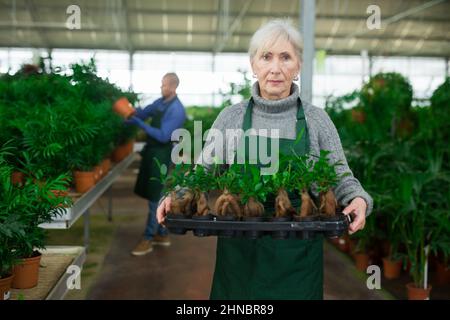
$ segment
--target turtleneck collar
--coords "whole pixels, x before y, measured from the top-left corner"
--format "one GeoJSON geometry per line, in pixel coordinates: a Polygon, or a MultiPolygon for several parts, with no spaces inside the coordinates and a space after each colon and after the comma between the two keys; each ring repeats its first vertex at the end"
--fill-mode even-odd
{"type": "Polygon", "coordinates": [[[254,100],[255,104],[255,108],[263,112],[268,113],[281,113],[291,109],[292,108],[296,108],[297,104],[297,99],[299,96],[299,89],[297,85],[293,83],[291,87],[291,93],[288,97],[278,100],[269,100],[262,98],[260,94],[259,83],[255,82],[252,87],[252,96],[254,100]]]}

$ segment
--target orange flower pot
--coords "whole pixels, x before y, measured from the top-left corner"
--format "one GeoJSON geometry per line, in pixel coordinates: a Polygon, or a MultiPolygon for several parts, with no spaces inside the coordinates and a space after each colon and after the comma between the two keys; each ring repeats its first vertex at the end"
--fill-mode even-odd
{"type": "Polygon", "coordinates": [[[0,278],[0,300],[9,300],[10,296],[10,292],[11,286],[14,276],[13,274],[8,277],[4,278],[0,278]]]}
{"type": "Polygon", "coordinates": [[[101,179],[103,175],[103,170],[101,166],[102,165],[98,165],[93,168],[94,173],[94,177],[95,183],[96,183],[101,180],[101,179]]]}
{"type": "Polygon", "coordinates": [[[354,257],[356,269],[360,271],[366,272],[368,265],[369,267],[370,262],[370,258],[368,254],[364,253],[355,253],[353,257],[354,257]]]}
{"type": "Polygon", "coordinates": [[[401,260],[395,261],[390,260],[388,257],[382,259],[383,261],[383,269],[384,277],[387,279],[396,279],[400,277],[402,265],[402,261],[401,260]]]}
{"type": "Polygon", "coordinates": [[[95,185],[94,173],[93,171],[87,172],[75,171],[74,173],[75,185],[76,192],[81,193],[85,193],[95,185]]]}
{"type": "Polygon", "coordinates": [[[136,111],[126,97],[121,97],[115,102],[113,106],[113,110],[124,118],[126,119],[136,113],[136,111]]]}
{"type": "Polygon", "coordinates": [[[130,154],[133,152],[134,146],[134,140],[132,140],[127,143],[119,146],[113,151],[112,156],[112,160],[117,163],[118,162],[122,161],[124,159],[130,154]]]}
{"type": "Polygon", "coordinates": [[[39,269],[41,257],[40,252],[37,256],[29,258],[25,258],[22,263],[14,267],[14,278],[12,284],[12,288],[22,289],[26,289],[35,287],[38,283],[39,269]]]}
{"type": "Polygon", "coordinates": [[[445,285],[450,284],[450,267],[439,261],[437,261],[436,264],[436,269],[435,280],[437,285],[445,285]]]}
{"type": "Polygon", "coordinates": [[[106,176],[108,173],[111,167],[111,160],[108,158],[107,158],[103,160],[101,164],[102,170],[102,176],[106,176]]]}
{"type": "Polygon", "coordinates": [[[351,109],[351,114],[353,121],[357,122],[361,124],[365,123],[366,119],[366,115],[364,111],[360,110],[351,109]]]}
{"type": "Polygon", "coordinates": [[[415,283],[410,283],[406,284],[408,300],[429,300],[430,298],[430,293],[432,289],[432,288],[431,284],[427,289],[422,288],[418,288],[413,284],[415,283]]]}
{"type": "Polygon", "coordinates": [[[13,185],[15,185],[22,184],[23,182],[24,175],[23,173],[18,171],[13,171],[11,175],[11,181],[13,185]]]}

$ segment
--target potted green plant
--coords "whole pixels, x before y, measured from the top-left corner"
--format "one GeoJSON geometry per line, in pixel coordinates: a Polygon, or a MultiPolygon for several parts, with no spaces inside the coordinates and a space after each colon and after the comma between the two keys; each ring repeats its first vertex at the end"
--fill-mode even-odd
{"type": "Polygon", "coordinates": [[[191,217],[196,211],[194,200],[194,194],[192,191],[185,187],[188,176],[193,168],[189,165],[184,163],[178,163],[170,174],[166,164],[160,164],[159,160],[155,158],[154,161],[156,161],[160,171],[160,181],[164,187],[163,192],[171,198],[171,210],[167,215],[176,218],[180,218],[191,217]]]}
{"type": "Polygon", "coordinates": [[[412,300],[421,299],[429,299],[431,288],[426,279],[427,274],[425,267],[428,261],[429,245],[434,242],[433,238],[436,230],[430,229],[430,223],[434,220],[430,217],[440,211],[433,207],[435,204],[430,203],[429,199],[436,197],[436,193],[433,189],[433,180],[437,178],[432,176],[429,172],[416,172],[414,173],[406,173],[398,177],[400,183],[398,191],[395,196],[399,203],[398,216],[394,223],[399,224],[398,230],[400,230],[401,237],[406,249],[406,256],[411,264],[410,272],[413,282],[407,284],[408,299],[412,300]]]}
{"type": "Polygon", "coordinates": [[[63,174],[55,178],[50,178],[44,179],[42,172],[36,172],[34,177],[28,177],[22,187],[12,189],[6,200],[11,204],[8,209],[11,214],[17,215],[19,220],[25,225],[24,234],[18,238],[15,244],[15,252],[22,261],[14,268],[14,278],[12,286],[15,288],[30,288],[35,286],[38,280],[39,262],[41,258],[41,253],[37,250],[45,248],[45,230],[39,227],[40,224],[51,222],[53,218],[64,213],[64,207],[70,200],[66,197],[55,197],[52,190],[63,190],[67,188],[68,182],[68,176],[63,174]]]}
{"type": "MultiPolygon", "coordinates": [[[[37,285],[39,265],[41,254],[35,249],[44,248],[44,230],[40,228],[38,224],[49,222],[58,214],[62,214],[64,210],[62,205],[67,204],[70,200],[66,198],[55,197],[51,190],[62,190],[68,186],[67,175],[61,175],[56,178],[45,177],[42,171],[33,172],[33,176],[27,176],[23,184],[19,186],[12,184],[9,177],[10,169],[4,162],[4,157],[0,155],[0,173],[1,177],[0,214],[5,224],[2,224],[2,241],[5,241],[5,246],[1,250],[6,260],[2,260],[2,275],[17,262],[13,269],[14,275],[12,287],[19,288],[29,288],[37,285]],[[31,277],[23,273],[30,273],[31,277]]],[[[26,160],[29,155],[25,154],[26,160]]]]}
{"type": "Polygon", "coordinates": [[[219,187],[217,188],[223,192],[216,201],[214,209],[216,216],[226,219],[233,219],[231,220],[239,219],[242,215],[241,199],[238,195],[240,190],[239,183],[239,179],[241,178],[241,174],[242,166],[234,163],[230,165],[228,169],[218,174],[216,178],[216,185],[219,187]]]}
{"type": "Polygon", "coordinates": [[[19,262],[14,245],[17,241],[16,239],[23,236],[24,234],[25,225],[20,221],[18,216],[10,214],[9,209],[8,211],[10,197],[8,196],[15,187],[10,178],[12,170],[12,166],[8,164],[5,158],[11,155],[12,148],[7,146],[9,143],[1,146],[3,146],[0,150],[0,300],[8,300],[10,297],[10,290],[14,275],[13,270],[14,266],[19,262]]]}
{"type": "Polygon", "coordinates": [[[356,269],[360,271],[366,272],[367,268],[372,262],[372,258],[370,253],[370,249],[373,245],[373,242],[376,236],[375,231],[375,220],[373,217],[369,217],[366,221],[364,229],[352,235],[352,239],[356,239],[356,244],[352,255],[355,262],[356,269]]]}
{"type": "MultiPolygon", "coordinates": [[[[240,177],[238,182],[239,186],[239,190],[240,200],[243,207],[242,210],[242,217],[243,221],[252,222],[262,222],[264,218],[265,209],[262,203],[266,201],[267,196],[270,192],[270,187],[267,183],[269,176],[261,176],[260,168],[257,165],[245,163],[241,167],[240,177]]],[[[258,238],[261,234],[261,232],[256,230],[246,230],[244,233],[247,238],[254,239],[258,238]]]]}
{"type": "Polygon", "coordinates": [[[444,286],[450,283],[450,212],[449,210],[443,210],[434,213],[431,218],[432,219],[432,225],[434,225],[434,241],[430,245],[430,252],[433,253],[436,258],[436,263],[435,280],[436,285],[444,286]]]}
{"type": "Polygon", "coordinates": [[[274,174],[269,176],[269,181],[265,184],[266,188],[276,193],[275,202],[275,218],[289,217],[289,218],[293,217],[296,213],[295,209],[292,204],[289,196],[288,192],[295,188],[293,185],[296,177],[293,166],[294,159],[281,154],[280,159],[279,166],[279,170],[274,174]]]}
{"type": "Polygon", "coordinates": [[[294,189],[300,194],[301,204],[298,214],[294,215],[294,220],[299,221],[310,221],[314,220],[318,218],[318,209],[314,201],[309,192],[310,189],[314,180],[313,172],[313,168],[314,164],[313,160],[308,160],[308,155],[298,156],[296,154],[296,160],[294,163],[294,178],[293,176],[294,189]]]}
{"type": "Polygon", "coordinates": [[[316,183],[320,201],[319,210],[322,218],[328,220],[336,216],[336,212],[338,205],[338,203],[334,194],[333,189],[343,176],[347,175],[347,173],[340,176],[336,173],[335,167],[343,164],[339,161],[332,164],[329,163],[328,155],[332,152],[326,150],[321,150],[318,158],[313,167],[313,175],[316,183]]]}
{"type": "MultiPolygon", "coordinates": [[[[214,207],[214,214],[216,215],[216,219],[220,221],[232,221],[239,220],[243,214],[243,210],[240,196],[239,195],[240,190],[239,181],[242,177],[242,165],[234,163],[229,166],[227,170],[220,172],[219,170],[215,180],[218,190],[222,191],[221,195],[216,200],[214,207]]],[[[218,236],[227,237],[231,237],[235,234],[233,230],[221,230],[218,236]]]]}

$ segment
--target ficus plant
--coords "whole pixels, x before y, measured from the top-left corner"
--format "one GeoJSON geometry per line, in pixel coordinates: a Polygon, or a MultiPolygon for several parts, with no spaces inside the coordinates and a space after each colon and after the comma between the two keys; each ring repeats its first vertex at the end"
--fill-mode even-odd
{"type": "Polygon", "coordinates": [[[155,177],[151,178],[151,180],[159,180],[163,186],[163,193],[171,197],[171,210],[170,214],[183,215],[190,217],[196,212],[196,208],[194,206],[194,193],[186,187],[187,179],[188,175],[192,169],[191,165],[183,163],[176,164],[173,170],[170,172],[166,164],[161,164],[157,158],[153,158],[159,168],[160,174],[159,179],[155,177]]]}
{"type": "Polygon", "coordinates": [[[270,191],[267,184],[263,179],[261,175],[260,168],[255,164],[249,164],[245,163],[247,164],[242,165],[242,174],[239,180],[240,193],[241,197],[241,201],[243,205],[243,217],[261,217],[264,212],[264,207],[262,203],[266,201],[266,198],[270,191]]]}
{"type": "Polygon", "coordinates": [[[301,200],[301,204],[299,212],[299,217],[304,217],[311,216],[317,214],[318,209],[314,201],[310,195],[309,190],[311,189],[314,179],[313,170],[314,162],[311,158],[310,160],[308,155],[299,156],[295,154],[295,160],[293,163],[293,189],[299,193],[301,200]]]}
{"type": "Polygon", "coordinates": [[[242,170],[242,166],[236,163],[232,163],[234,164],[229,165],[228,169],[224,170],[221,172],[219,171],[215,179],[216,184],[219,190],[222,190],[222,194],[217,198],[214,209],[216,214],[220,216],[226,216],[230,215],[239,218],[242,216],[241,198],[237,195],[241,190],[239,185],[239,181],[242,176],[241,174],[242,170]]]}
{"type": "Polygon", "coordinates": [[[209,214],[209,210],[208,201],[206,195],[208,191],[213,189],[215,184],[214,177],[213,173],[209,171],[204,167],[198,164],[194,169],[189,172],[186,178],[187,182],[186,185],[194,194],[194,198],[195,206],[196,210],[195,215],[200,216],[204,216],[209,214]]]}
{"type": "Polygon", "coordinates": [[[342,177],[350,173],[346,173],[342,175],[338,175],[336,171],[336,167],[342,165],[342,161],[338,161],[334,163],[330,163],[328,157],[331,152],[327,150],[321,150],[318,158],[313,167],[313,174],[315,181],[317,185],[317,190],[319,193],[320,204],[319,207],[319,212],[327,216],[333,216],[335,215],[338,204],[332,188],[335,187],[342,177]]]}
{"type": "Polygon", "coordinates": [[[292,156],[285,156],[284,154],[280,154],[279,169],[275,174],[269,176],[269,181],[265,184],[270,191],[276,194],[275,201],[275,217],[286,217],[291,216],[297,214],[289,198],[288,191],[295,189],[296,179],[294,164],[296,159],[292,156]]]}

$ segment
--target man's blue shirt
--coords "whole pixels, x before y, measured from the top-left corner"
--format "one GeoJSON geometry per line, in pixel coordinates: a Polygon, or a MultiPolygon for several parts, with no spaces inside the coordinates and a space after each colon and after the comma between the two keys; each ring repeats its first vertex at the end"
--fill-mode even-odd
{"type": "Polygon", "coordinates": [[[168,101],[164,101],[164,98],[160,98],[156,100],[151,104],[142,109],[137,109],[135,116],[143,120],[153,116],[159,111],[164,112],[162,111],[166,110],[162,118],[160,128],[156,128],[146,125],[143,128],[149,136],[162,143],[166,143],[170,141],[172,132],[178,128],[182,128],[186,119],[186,115],[184,107],[176,95],[175,97],[168,101]]]}

